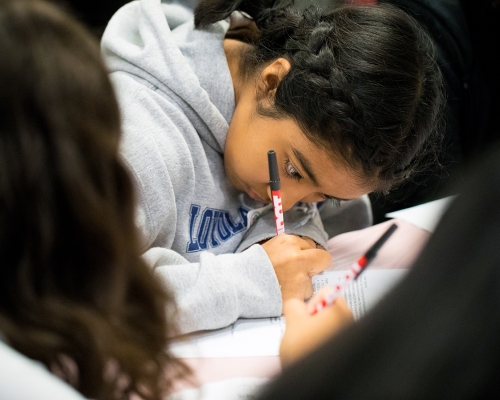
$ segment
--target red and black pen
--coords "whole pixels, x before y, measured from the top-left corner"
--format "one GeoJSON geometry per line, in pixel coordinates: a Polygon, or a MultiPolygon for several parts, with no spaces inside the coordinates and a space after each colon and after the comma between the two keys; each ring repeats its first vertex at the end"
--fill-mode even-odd
{"type": "Polygon", "coordinates": [[[334,303],[339,297],[343,296],[345,290],[352,282],[358,278],[360,274],[364,271],[373,260],[381,247],[389,238],[397,228],[397,224],[392,224],[379,239],[370,247],[368,251],[355,262],[351,266],[344,274],[341,282],[333,287],[333,292],[324,298],[321,302],[317,304],[312,314],[313,315],[320,311],[324,308],[334,303]]]}
{"type": "Polygon", "coordinates": [[[271,194],[274,211],[275,222],[276,228],[276,234],[280,235],[285,233],[283,213],[281,196],[280,191],[280,183],[279,172],[277,162],[276,154],[274,150],[268,150],[268,160],[270,180],[270,184],[271,194]]]}

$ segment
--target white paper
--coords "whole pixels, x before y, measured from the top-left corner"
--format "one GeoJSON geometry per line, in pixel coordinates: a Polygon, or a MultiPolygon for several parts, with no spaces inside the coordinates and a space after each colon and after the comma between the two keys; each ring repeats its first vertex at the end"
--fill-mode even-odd
{"type": "Polygon", "coordinates": [[[396,218],[404,220],[429,231],[433,232],[436,226],[454,198],[456,197],[454,196],[444,198],[409,208],[386,214],[386,217],[391,218],[396,218]]]}
{"type": "Polygon", "coordinates": [[[165,400],[253,400],[257,398],[257,391],[270,380],[267,378],[234,378],[231,379],[215,382],[205,384],[199,388],[193,389],[186,389],[166,397],[165,400]]]}
{"type": "MultiPolygon", "coordinates": [[[[351,285],[347,287],[344,296],[356,320],[363,316],[369,310],[393,287],[404,277],[408,270],[402,269],[372,270],[366,269],[351,285]]],[[[326,271],[313,277],[313,284],[315,292],[325,285],[332,286],[339,283],[345,271],[326,271]]]]}
{"type": "Polygon", "coordinates": [[[284,316],[276,318],[250,319],[240,319],[226,328],[205,332],[196,333],[189,336],[189,341],[173,343],[171,346],[171,350],[176,357],[187,358],[243,357],[256,356],[274,356],[279,355],[279,347],[285,328],[284,316]]]}
{"type": "MultiPolygon", "coordinates": [[[[228,327],[217,330],[197,333],[190,335],[186,341],[176,342],[171,345],[171,350],[176,357],[183,358],[213,358],[238,357],[278,356],[280,344],[285,330],[285,317],[252,319],[240,319],[228,327]]],[[[385,270],[366,270],[345,292],[345,297],[349,306],[353,312],[354,318],[358,319],[374,306],[379,299],[403,277],[406,271],[401,269],[385,270]]],[[[326,271],[312,278],[315,291],[328,284],[332,285],[338,283],[344,271],[326,271]]]]}

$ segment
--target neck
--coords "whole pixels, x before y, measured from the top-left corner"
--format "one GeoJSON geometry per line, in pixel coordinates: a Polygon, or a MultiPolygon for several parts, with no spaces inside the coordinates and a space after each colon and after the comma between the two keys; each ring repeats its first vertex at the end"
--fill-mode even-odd
{"type": "Polygon", "coordinates": [[[240,72],[240,66],[241,56],[246,47],[250,46],[250,45],[240,41],[232,39],[224,39],[224,49],[233,84],[235,100],[235,105],[237,105],[241,97],[244,87],[247,83],[242,76],[240,72]]]}

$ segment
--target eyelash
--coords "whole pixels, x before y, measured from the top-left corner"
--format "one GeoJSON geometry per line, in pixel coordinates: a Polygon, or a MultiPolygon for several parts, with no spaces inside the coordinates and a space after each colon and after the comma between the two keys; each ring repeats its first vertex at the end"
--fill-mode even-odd
{"type": "Polygon", "coordinates": [[[298,171],[297,171],[291,162],[290,159],[286,159],[284,165],[284,169],[287,177],[299,181],[304,178],[302,176],[298,171]]]}
{"type": "MultiPolygon", "coordinates": [[[[292,179],[299,181],[303,179],[302,175],[297,171],[291,162],[290,159],[287,158],[284,163],[284,168],[286,176],[292,179]]],[[[334,198],[330,198],[326,196],[323,196],[324,200],[324,201],[329,203],[335,207],[340,207],[340,206],[343,202],[344,201],[334,198]]]]}

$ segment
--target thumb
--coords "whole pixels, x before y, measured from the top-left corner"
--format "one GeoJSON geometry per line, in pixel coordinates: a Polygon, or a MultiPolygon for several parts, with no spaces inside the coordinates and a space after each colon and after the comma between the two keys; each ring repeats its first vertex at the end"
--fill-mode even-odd
{"type": "Polygon", "coordinates": [[[332,256],[328,251],[319,249],[306,250],[313,256],[310,256],[311,263],[308,272],[309,277],[316,275],[326,269],[331,265],[332,261],[332,256]]]}

